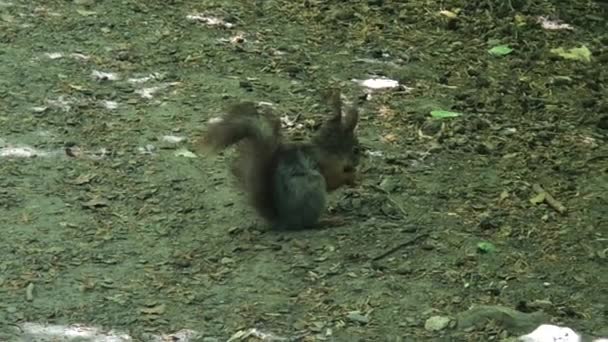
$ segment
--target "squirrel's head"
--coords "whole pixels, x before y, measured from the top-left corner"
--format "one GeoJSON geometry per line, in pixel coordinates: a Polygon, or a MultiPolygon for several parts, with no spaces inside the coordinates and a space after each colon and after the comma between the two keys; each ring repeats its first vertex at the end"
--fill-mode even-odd
{"type": "Polygon", "coordinates": [[[355,131],[358,121],[359,115],[357,109],[349,106],[343,113],[342,108],[342,102],[339,94],[333,97],[332,105],[333,109],[331,118],[324,122],[314,139],[314,143],[320,150],[320,158],[319,165],[327,184],[328,191],[334,190],[343,185],[354,185],[356,178],[356,172],[360,158],[360,146],[355,131]]]}

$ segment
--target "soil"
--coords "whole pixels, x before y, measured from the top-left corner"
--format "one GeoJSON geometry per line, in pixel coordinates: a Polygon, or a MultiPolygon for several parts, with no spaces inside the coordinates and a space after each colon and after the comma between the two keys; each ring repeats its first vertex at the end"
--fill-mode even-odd
{"type": "Polygon", "coordinates": [[[437,332],[424,326],[430,316],[457,317],[474,305],[499,305],[530,313],[542,309],[552,322],[593,334],[608,335],[608,72],[608,25],[605,1],[422,1],[359,0],[179,1],[4,1],[0,1],[0,234],[0,328],[24,322],[83,323],[125,330],[138,337],[145,332],[195,329],[208,340],[225,340],[240,330],[253,328],[310,341],[489,341],[524,333],[490,321],[462,330],[454,322],[437,332]],[[329,86],[338,86],[362,111],[357,133],[364,149],[359,185],[332,193],[327,216],[343,218],[344,225],[296,232],[271,231],[258,219],[233,186],[227,166],[232,153],[214,157],[199,153],[192,144],[210,119],[236,100],[272,102],[277,112],[295,122],[288,134],[308,134],[326,111],[319,94],[329,86]],[[383,76],[400,82],[400,88],[367,93],[356,81],[383,76]],[[566,59],[550,50],[583,47],[591,51],[591,60],[566,59]],[[561,20],[572,27],[552,31],[539,25],[538,16],[561,20]],[[452,111],[460,116],[438,119],[430,116],[432,110],[452,111]],[[505,55],[491,55],[490,48],[506,44],[513,50],[505,55]],[[204,22],[204,15],[224,20],[218,23],[204,22]]]}

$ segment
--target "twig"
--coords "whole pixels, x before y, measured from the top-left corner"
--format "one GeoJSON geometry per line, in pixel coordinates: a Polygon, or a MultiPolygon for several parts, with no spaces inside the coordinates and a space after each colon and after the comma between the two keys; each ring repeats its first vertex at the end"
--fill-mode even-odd
{"type": "Polygon", "coordinates": [[[400,212],[404,218],[409,216],[408,215],[404,208],[391,196],[389,192],[376,185],[375,185],[370,186],[374,189],[379,191],[386,195],[386,197],[391,204],[400,211],[400,212]]]}
{"type": "Polygon", "coordinates": [[[400,249],[412,244],[413,244],[419,240],[420,240],[429,236],[429,234],[427,233],[422,233],[409,240],[399,244],[396,246],[375,257],[371,258],[372,261],[376,261],[384,258],[400,249]]]}
{"type": "Polygon", "coordinates": [[[589,158],[585,162],[585,164],[587,164],[595,161],[604,159],[608,159],[608,155],[600,155],[589,158]]]}
{"type": "MultiPolygon", "coordinates": [[[[420,240],[429,236],[429,233],[422,233],[409,240],[399,244],[396,246],[375,257],[371,258],[372,261],[376,261],[384,258],[400,249],[412,244],[420,240]]],[[[404,218],[408,217],[408,215],[404,208],[385,190],[378,186],[372,185],[372,189],[373,188],[385,194],[387,199],[400,211],[404,218]]],[[[421,214],[415,218],[414,222],[420,222],[421,218],[426,214],[421,214]]]]}
{"type": "Polygon", "coordinates": [[[543,197],[544,201],[545,202],[551,207],[559,213],[561,214],[565,214],[567,210],[567,209],[562,203],[557,200],[549,193],[538,184],[533,184],[533,190],[543,197]]]}

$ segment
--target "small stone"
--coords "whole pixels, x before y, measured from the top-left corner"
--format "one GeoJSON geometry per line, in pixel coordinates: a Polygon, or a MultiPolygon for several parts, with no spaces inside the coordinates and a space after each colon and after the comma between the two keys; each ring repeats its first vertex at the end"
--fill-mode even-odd
{"type": "Polygon", "coordinates": [[[426,242],[420,245],[421,250],[422,249],[428,251],[434,250],[436,246],[432,243],[426,242]]]}
{"type": "Polygon", "coordinates": [[[234,264],[235,262],[235,260],[231,258],[227,257],[223,257],[220,261],[221,264],[225,265],[234,264]]]}
{"type": "Polygon", "coordinates": [[[451,303],[455,304],[459,304],[463,302],[463,298],[459,296],[456,296],[452,298],[451,303]]]}
{"type": "Polygon", "coordinates": [[[500,225],[499,219],[495,217],[488,213],[486,213],[481,215],[481,218],[479,224],[479,228],[485,230],[496,229],[501,226],[500,225]]]}
{"type": "Polygon", "coordinates": [[[396,269],[396,273],[402,275],[406,275],[413,274],[415,270],[414,269],[411,265],[407,264],[403,265],[401,265],[396,269]]]}
{"type": "Polygon", "coordinates": [[[347,317],[350,321],[357,322],[362,324],[366,324],[369,323],[369,318],[366,316],[357,311],[353,311],[348,313],[347,317]]]}
{"type": "Polygon", "coordinates": [[[423,134],[430,136],[432,136],[436,134],[441,130],[442,124],[439,120],[428,120],[422,125],[421,130],[423,134]]]}
{"type": "Polygon", "coordinates": [[[425,329],[428,331],[440,331],[448,327],[449,324],[451,320],[449,317],[443,316],[431,316],[425,323],[425,329]]]}
{"type": "Polygon", "coordinates": [[[247,80],[240,80],[239,83],[239,87],[244,89],[248,91],[252,91],[253,89],[253,85],[251,81],[247,80]]]}
{"type": "Polygon", "coordinates": [[[478,154],[487,155],[491,153],[493,148],[487,143],[481,143],[477,145],[475,149],[478,154]]]}

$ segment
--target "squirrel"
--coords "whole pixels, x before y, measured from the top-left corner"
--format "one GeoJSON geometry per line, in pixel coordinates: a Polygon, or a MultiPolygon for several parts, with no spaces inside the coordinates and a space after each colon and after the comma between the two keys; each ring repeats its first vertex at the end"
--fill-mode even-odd
{"type": "Polygon", "coordinates": [[[327,193],[335,190],[344,185],[355,185],[356,171],[359,161],[359,144],[355,132],[359,116],[357,109],[350,106],[343,111],[340,92],[334,90],[328,94],[332,112],[309,142],[285,142],[282,132],[280,120],[265,107],[259,106],[252,102],[243,102],[232,105],[223,116],[209,120],[206,132],[198,143],[204,150],[216,153],[236,144],[237,157],[231,168],[239,186],[247,195],[250,203],[258,214],[276,229],[294,230],[311,228],[318,223],[327,205],[327,193]]]}

